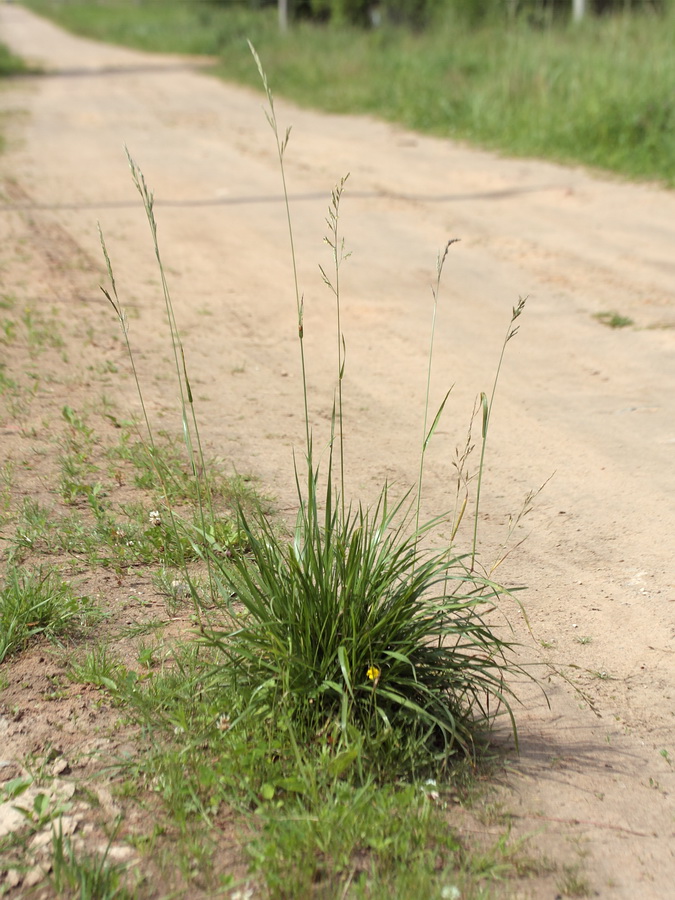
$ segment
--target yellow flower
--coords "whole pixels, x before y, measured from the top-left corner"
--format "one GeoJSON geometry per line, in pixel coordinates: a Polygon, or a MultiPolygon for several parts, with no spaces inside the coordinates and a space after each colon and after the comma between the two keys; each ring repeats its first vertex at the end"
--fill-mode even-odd
{"type": "Polygon", "coordinates": [[[368,679],[376,683],[377,683],[380,677],[381,673],[380,668],[372,664],[368,669],[366,674],[367,674],[368,679]]]}

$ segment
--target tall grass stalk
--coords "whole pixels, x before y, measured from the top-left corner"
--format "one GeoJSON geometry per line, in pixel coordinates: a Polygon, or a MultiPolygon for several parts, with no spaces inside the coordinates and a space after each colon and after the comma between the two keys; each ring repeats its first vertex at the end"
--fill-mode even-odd
{"type": "Polygon", "coordinates": [[[165,467],[162,455],[158,451],[153,429],[148,414],[135,360],[135,356],[129,337],[128,317],[119,297],[113,269],[100,223],[98,223],[99,236],[110,282],[111,291],[101,285],[100,289],[109,302],[120,324],[127,353],[132,370],[132,374],[139,399],[148,443],[147,454],[161,487],[165,505],[170,518],[171,528],[174,533],[180,568],[184,574],[193,596],[194,591],[183,548],[183,543],[179,537],[179,527],[170,498],[170,489],[167,480],[169,474],[165,467]]]}
{"type": "MultiPolygon", "coordinates": [[[[183,435],[194,477],[203,488],[211,518],[213,514],[210,486],[206,477],[202,444],[186,365],[184,350],[176,318],[158,242],[156,220],[154,214],[154,194],[148,188],[142,173],[126,148],[125,149],[134,183],[141,197],[151,231],[155,255],[160,275],[167,320],[169,326],[177,380],[180,394],[183,435]],[[189,420],[187,413],[188,408],[190,413],[189,420]]],[[[198,497],[202,519],[204,515],[200,490],[198,497]]]]}
{"type": "Polygon", "coordinates": [[[415,526],[419,529],[424,466],[426,450],[441,417],[452,388],[448,390],[436,414],[431,428],[427,432],[429,409],[435,334],[438,304],[443,268],[451,245],[455,243],[460,239],[450,239],[446,245],[444,252],[438,256],[437,265],[436,281],[432,288],[433,299],[432,316],[425,397],[422,442],[417,487],[415,526]]]}
{"type": "Polygon", "coordinates": [[[297,326],[300,350],[305,429],[306,450],[307,458],[311,461],[312,453],[308,405],[308,394],[304,345],[304,297],[300,292],[291,213],[286,178],[284,162],[284,156],[290,138],[291,128],[287,128],[282,138],[280,133],[274,103],[274,98],[260,59],[252,43],[248,40],[248,45],[257,67],[264,89],[269,108],[264,110],[266,118],[273,132],[275,141],[281,175],[292,263],[297,317],[297,326]]]}
{"type": "Polygon", "coordinates": [[[519,327],[515,323],[524,310],[526,298],[520,298],[518,303],[512,310],[512,314],[502,346],[489,399],[483,391],[480,396],[480,406],[482,414],[481,443],[481,450],[478,473],[474,517],[474,522],[471,558],[471,569],[474,569],[476,560],[478,539],[478,529],[481,493],[490,420],[507,344],[511,341],[519,331],[519,327]]]}
{"type": "MultiPolygon", "coordinates": [[[[346,175],[332,191],[327,221],[329,233],[324,239],[331,249],[333,258],[333,273],[331,278],[321,265],[320,270],[324,282],[334,294],[336,305],[337,357],[338,428],[339,432],[340,483],[339,494],[343,519],[345,515],[345,472],[343,404],[342,385],[345,371],[346,345],[344,334],[342,330],[340,282],[340,270],[342,262],[350,255],[345,253],[344,241],[339,232],[340,203],[348,175],[346,175]]],[[[334,439],[334,425],[331,434],[331,446],[334,439]]]]}

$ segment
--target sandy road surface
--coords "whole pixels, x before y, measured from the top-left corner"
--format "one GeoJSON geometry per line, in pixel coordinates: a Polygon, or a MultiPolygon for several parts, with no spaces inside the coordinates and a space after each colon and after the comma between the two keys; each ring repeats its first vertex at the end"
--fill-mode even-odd
{"type": "MultiPolygon", "coordinates": [[[[528,584],[526,603],[536,637],[550,647],[543,654],[558,664],[576,663],[569,675],[594,699],[597,717],[563,681],[549,686],[550,711],[538,693],[525,686],[519,718],[522,745],[501,796],[520,833],[535,833],[540,848],[559,861],[580,862],[595,892],[605,898],[672,898],[675,879],[675,762],[675,729],[675,194],[537,162],[505,159],[360,118],[322,116],[276,103],[281,122],[294,125],[286,166],[294,212],[314,418],[318,438],[325,440],[333,391],[335,334],[330,296],[320,282],[317,263],[331,263],[322,239],[330,188],[350,171],[341,224],[351,256],[342,273],[347,354],[346,403],[350,489],[369,497],[385,477],[407,485],[415,476],[436,252],[451,237],[461,237],[448,259],[437,332],[435,397],[455,382],[453,399],[431,456],[425,498],[429,513],[446,508],[454,445],[462,441],[475,394],[488,389],[508,317],[519,295],[530,296],[520,333],[509,351],[493,425],[483,522],[486,560],[503,539],[508,513],[517,510],[525,493],[555,473],[516,536],[530,535],[500,569],[503,580],[528,584]],[[604,328],[592,315],[609,309],[634,318],[635,328],[604,328]]],[[[0,216],[31,215],[98,262],[96,220],[102,221],[123,297],[133,312],[132,328],[154,412],[176,416],[165,361],[167,350],[150,242],[121,148],[125,142],[155,189],[161,241],[209,446],[243,470],[256,472],[288,508],[293,505],[290,448],[302,439],[292,280],[274,146],[257,95],[213,81],[185,61],[136,53],[72,38],[15,5],[0,4],[0,40],[46,69],[43,76],[16,80],[0,96],[10,140],[0,174],[15,181],[0,202],[0,216]]],[[[100,303],[94,283],[89,296],[64,301],[100,303]]],[[[523,660],[539,659],[539,644],[524,649],[523,660]]]]}

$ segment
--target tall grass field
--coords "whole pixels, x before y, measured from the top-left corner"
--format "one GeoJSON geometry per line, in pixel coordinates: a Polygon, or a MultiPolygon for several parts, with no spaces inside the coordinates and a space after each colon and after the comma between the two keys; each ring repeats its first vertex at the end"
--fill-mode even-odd
{"type": "Polygon", "coordinates": [[[217,56],[216,74],[257,87],[250,65],[246,38],[256,44],[279,94],[302,104],[336,112],[370,114],[428,133],[464,140],[512,154],[543,157],[568,163],[580,163],[636,177],[675,183],[675,4],[667,0],[659,13],[651,8],[588,18],[578,25],[560,16],[548,19],[533,15],[508,18],[504,10],[472,25],[465,16],[441,12],[431,28],[418,32],[386,25],[368,30],[298,21],[284,35],[279,32],[275,8],[250,9],[244,4],[212,2],[208,0],[139,0],[135,3],[116,0],[25,0],[27,5],[79,33],[148,50],[217,56]]]}

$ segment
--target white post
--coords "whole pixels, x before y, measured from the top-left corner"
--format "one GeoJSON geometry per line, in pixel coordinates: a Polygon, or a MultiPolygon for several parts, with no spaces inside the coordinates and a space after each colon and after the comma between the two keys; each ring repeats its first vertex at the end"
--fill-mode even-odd
{"type": "Polygon", "coordinates": [[[279,27],[282,32],[286,31],[288,27],[288,0],[279,0],[278,4],[279,22],[279,27]]]}
{"type": "Polygon", "coordinates": [[[574,22],[580,22],[584,17],[586,4],[585,0],[572,0],[573,9],[572,12],[572,17],[574,22]]]}

